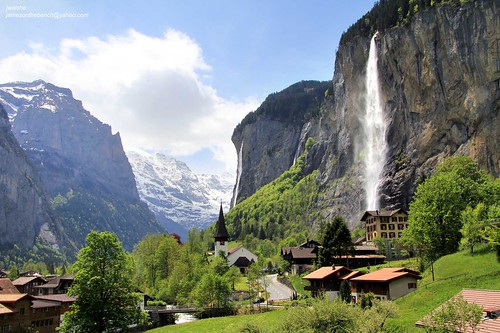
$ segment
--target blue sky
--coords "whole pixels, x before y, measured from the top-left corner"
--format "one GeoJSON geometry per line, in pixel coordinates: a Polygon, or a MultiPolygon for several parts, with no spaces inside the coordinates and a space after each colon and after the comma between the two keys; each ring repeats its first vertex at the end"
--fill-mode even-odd
{"type": "Polygon", "coordinates": [[[333,75],[335,53],[341,34],[373,6],[375,1],[280,0],[132,1],[7,1],[0,6],[0,33],[2,40],[0,51],[0,82],[43,80],[72,89],[75,98],[82,100],[85,108],[121,134],[125,149],[144,149],[169,153],[188,163],[193,170],[200,172],[228,170],[234,172],[237,156],[230,139],[234,126],[250,111],[254,110],[269,93],[279,91],[300,80],[330,80],[333,75]]]}

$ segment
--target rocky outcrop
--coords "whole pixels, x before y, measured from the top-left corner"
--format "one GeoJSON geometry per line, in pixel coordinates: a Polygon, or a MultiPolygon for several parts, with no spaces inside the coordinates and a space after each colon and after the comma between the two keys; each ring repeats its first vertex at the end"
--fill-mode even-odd
{"type": "Polygon", "coordinates": [[[232,139],[239,157],[238,164],[238,178],[233,193],[233,204],[240,201],[254,193],[257,189],[273,180],[289,168],[297,157],[300,150],[304,148],[305,138],[308,133],[306,122],[320,114],[320,108],[326,92],[330,86],[330,82],[302,81],[278,93],[271,94],[256,111],[251,113],[237,126],[232,135],[232,139]],[[305,134],[301,134],[304,128],[305,134]]]}
{"type": "Polygon", "coordinates": [[[36,237],[40,235],[50,245],[57,249],[61,240],[58,228],[58,223],[51,212],[46,193],[37,174],[28,160],[25,154],[12,133],[7,114],[0,103],[0,249],[8,249],[16,245],[21,248],[30,248],[34,245],[36,237]]]}
{"type": "MultiPolygon", "coordinates": [[[[389,146],[380,193],[380,207],[397,207],[407,208],[417,185],[430,175],[439,161],[448,156],[465,154],[473,158],[483,169],[496,176],[500,174],[499,121],[500,72],[498,59],[500,34],[497,1],[478,0],[458,6],[443,5],[419,11],[408,24],[380,32],[378,38],[379,70],[383,103],[388,125],[386,140],[389,146]]],[[[280,165],[279,170],[292,164],[289,152],[286,159],[282,157],[283,153],[304,146],[307,137],[312,136],[318,141],[310,150],[309,168],[319,168],[318,181],[320,188],[317,207],[326,216],[341,213],[353,225],[359,220],[359,215],[365,208],[365,194],[363,190],[363,154],[361,116],[365,104],[364,83],[370,38],[363,36],[356,36],[344,40],[338,48],[331,91],[321,106],[321,113],[291,130],[282,124],[273,126],[282,133],[273,133],[271,139],[286,138],[291,131],[300,141],[284,140],[282,146],[275,142],[265,142],[249,129],[238,131],[249,134],[236,141],[236,151],[241,147],[237,142],[244,142],[239,191],[248,195],[254,192],[256,181],[250,176],[273,174],[275,165],[280,165]],[[280,147],[270,151],[269,147],[280,147]],[[267,163],[255,162],[263,160],[267,163]]],[[[266,129],[266,119],[251,127],[266,129]]]]}

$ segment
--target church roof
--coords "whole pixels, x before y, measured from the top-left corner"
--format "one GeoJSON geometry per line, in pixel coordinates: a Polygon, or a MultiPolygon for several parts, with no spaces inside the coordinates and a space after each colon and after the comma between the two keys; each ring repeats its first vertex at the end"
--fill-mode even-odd
{"type": "Polygon", "coordinates": [[[214,237],[216,241],[219,240],[228,240],[229,238],[229,234],[227,230],[225,225],[225,221],[222,207],[221,203],[220,209],[219,216],[218,220],[216,224],[214,237]]]}

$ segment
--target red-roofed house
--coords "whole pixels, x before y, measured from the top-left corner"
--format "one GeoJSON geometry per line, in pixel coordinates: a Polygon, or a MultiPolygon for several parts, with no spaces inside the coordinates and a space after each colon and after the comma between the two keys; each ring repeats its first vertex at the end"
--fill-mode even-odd
{"type": "Polygon", "coordinates": [[[351,279],[352,293],[353,298],[357,303],[362,293],[372,292],[378,298],[384,300],[393,300],[411,292],[417,288],[417,280],[421,279],[421,278],[418,272],[403,268],[385,268],[374,272],[360,276],[351,279]]]}
{"type": "MultiPolygon", "coordinates": [[[[474,331],[470,328],[464,332],[460,333],[479,332],[500,332],[500,290],[491,290],[469,289],[463,289],[460,293],[454,296],[461,295],[469,303],[474,303],[483,309],[483,318],[474,331]]],[[[424,327],[423,322],[419,321],[415,325],[419,327],[424,327]]]]}
{"type": "Polygon", "coordinates": [[[343,280],[348,280],[361,274],[361,272],[352,270],[343,266],[326,266],[314,271],[302,278],[310,282],[310,286],[305,286],[303,289],[311,291],[312,297],[317,297],[324,294],[328,299],[332,300],[337,297],[340,291],[340,285],[343,280]]]}

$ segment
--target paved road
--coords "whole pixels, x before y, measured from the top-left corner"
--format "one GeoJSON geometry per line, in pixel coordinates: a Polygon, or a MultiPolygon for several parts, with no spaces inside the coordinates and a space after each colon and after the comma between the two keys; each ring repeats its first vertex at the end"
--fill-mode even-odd
{"type": "MultiPolygon", "coordinates": [[[[267,291],[270,295],[269,300],[287,300],[292,299],[293,295],[293,290],[289,288],[283,284],[279,282],[277,278],[277,274],[272,274],[274,275],[267,275],[266,277],[268,282],[267,291]]],[[[261,285],[263,285],[262,282],[261,285]]]]}

